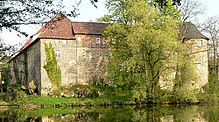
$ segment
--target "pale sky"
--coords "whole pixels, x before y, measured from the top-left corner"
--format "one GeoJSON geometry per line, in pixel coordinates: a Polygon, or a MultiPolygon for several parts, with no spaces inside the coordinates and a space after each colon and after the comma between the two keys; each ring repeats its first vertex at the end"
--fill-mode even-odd
{"type": "MultiPolygon", "coordinates": [[[[88,2],[88,0],[82,0],[82,2],[80,6],[78,7],[80,15],[79,16],[75,18],[71,18],[72,21],[95,21],[96,19],[101,17],[105,15],[103,14],[107,14],[107,10],[105,8],[105,0],[98,0],[97,6],[99,7],[97,8],[96,8],[90,4],[92,3],[88,2]]],[[[219,0],[197,0],[206,7],[205,14],[203,17],[204,18],[200,17],[198,21],[203,21],[208,17],[215,16],[219,16],[219,0]]],[[[24,43],[29,38],[21,36],[22,37],[18,37],[16,33],[8,32],[4,32],[0,34],[1,38],[2,36],[4,40],[7,44],[13,44],[24,43]]],[[[33,27],[26,27],[22,29],[25,30],[31,35],[35,33],[36,33],[39,28],[40,27],[31,26],[33,27]]],[[[69,11],[71,7],[72,3],[73,0],[64,0],[64,2],[66,6],[67,11],[69,11]]]]}

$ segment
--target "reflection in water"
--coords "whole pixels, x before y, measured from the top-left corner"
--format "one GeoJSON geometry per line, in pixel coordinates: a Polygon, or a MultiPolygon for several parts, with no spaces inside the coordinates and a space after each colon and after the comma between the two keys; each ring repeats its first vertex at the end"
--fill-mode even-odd
{"type": "Polygon", "coordinates": [[[153,122],[213,122],[219,120],[219,108],[216,106],[198,106],[194,105],[192,106],[167,106],[163,107],[159,106],[150,107],[146,106],[140,107],[132,106],[110,107],[86,107],[64,108],[36,109],[18,109],[14,108],[5,110],[6,109],[0,109],[0,121],[3,122],[68,122],[72,121],[87,122],[101,121],[108,122],[117,121],[124,122],[122,121],[153,122]]]}

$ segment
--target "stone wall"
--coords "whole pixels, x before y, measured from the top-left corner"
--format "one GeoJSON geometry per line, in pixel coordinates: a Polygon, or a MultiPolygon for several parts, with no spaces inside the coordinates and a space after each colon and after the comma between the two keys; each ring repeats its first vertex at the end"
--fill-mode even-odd
{"type": "Polygon", "coordinates": [[[35,44],[29,47],[24,50],[19,54],[13,58],[14,59],[9,62],[9,74],[10,84],[26,84],[26,85],[32,80],[34,80],[37,85],[38,90],[40,90],[40,64],[41,66],[40,59],[40,44],[41,43],[37,42],[35,44]]]}
{"type": "MultiPolygon", "coordinates": [[[[207,44],[207,40],[205,39],[189,39],[191,40],[187,40],[183,43],[186,45],[187,49],[187,53],[193,62],[195,70],[194,71],[194,76],[196,80],[192,81],[185,81],[185,86],[191,88],[191,89],[195,89],[202,90],[202,88],[208,81],[208,61],[207,44]]],[[[162,74],[161,74],[159,82],[161,89],[164,89],[173,90],[176,74],[175,70],[174,68],[168,70],[162,74]]],[[[176,64],[176,62],[173,61],[171,66],[177,65],[176,64]]]]}
{"type": "Polygon", "coordinates": [[[104,76],[106,72],[106,66],[108,62],[108,48],[107,41],[103,36],[99,35],[76,35],[77,39],[79,36],[78,43],[78,57],[77,55],[78,61],[78,77],[77,82],[81,84],[89,84],[99,80],[103,79],[104,76]]]}
{"type": "Polygon", "coordinates": [[[24,73],[24,68],[25,70],[24,65],[24,54],[21,54],[17,56],[13,58],[14,59],[10,61],[9,64],[9,75],[10,85],[16,84],[16,83],[20,84],[24,84],[26,82],[24,76],[25,76],[24,73]]]}
{"type": "Polygon", "coordinates": [[[208,55],[207,50],[208,52],[207,43],[208,43],[206,39],[193,39],[185,41],[185,43],[187,46],[189,50],[188,49],[188,53],[193,61],[195,65],[196,69],[197,76],[197,80],[195,81],[190,82],[190,86],[193,86],[194,88],[198,88],[198,89],[204,86],[208,81],[208,55]]]}
{"type": "Polygon", "coordinates": [[[76,44],[75,40],[69,40],[51,39],[42,39],[40,40],[41,46],[41,87],[42,85],[41,93],[42,95],[46,95],[49,91],[53,89],[53,87],[47,75],[47,73],[45,69],[43,68],[46,62],[45,46],[45,42],[47,44],[51,43],[54,48],[55,53],[58,64],[60,67],[62,75],[62,84],[76,83],[76,71],[75,67],[76,61],[76,44]]]}
{"type": "Polygon", "coordinates": [[[40,70],[41,65],[40,58],[41,58],[40,53],[41,53],[40,50],[41,46],[40,48],[40,43],[38,40],[35,44],[28,48],[27,55],[28,53],[27,60],[28,64],[27,67],[28,65],[27,71],[28,69],[28,83],[32,80],[34,80],[37,85],[37,88],[39,92],[41,88],[41,77],[40,73],[41,75],[40,70]]]}
{"type": "Polygon", "coordinates": [[[106,70],[106,65],[108,61],[107,55],[108,50],[106,42],[102,43],[104,39],[103,36],[99,35],[76,35],[76,40],[51,39],[42,39],[40,40],[41,46],[41,84],[42,88],[41,93],[42,95],[46,95],[47,93],[53,89],[53,87],[50,81],[44,68],[43,67],[46,62],[45,47],[45,43],[49,44],[50,43],[53,45],[56,56],[56,58],[60,67],[62,74],[62,85],[75,84],[89,84],[96,80],[100,79],[105,74],[106,70]],[[100,42],[96,43],[96,38],[100,38],[100,42]]]}
{"type": "MultiPolygon", "coordinates": [[[[88,84],[95,83],[99,81],[103,81],[106,71],[108,60],[108,50],[109,48],[107,42],[102,35],[76,35],[76,40],[45,39],[41,39],[31,46],[24,50],[12,60],[10,61],[9,66],[10,73],[9,74],[10,80],[10,84],[16,84],[14,83],[24,84],[28,84],[32,79],[37,83],[37,87],[41,95],[47,95],[48,92],[53,89],[53,87],[50,81],[44,68],[43,68],[46,62],[45,47],[45,43],[49,44],[50,43],[53,45],[57,60],[61,70],[62,74],[62,85],[75,84],[88,84]]],[[[190,40],[184,41],[188,48],[188,53],[193,61],[195,65],[197,73],[197,80],[189,82],[188,86],[198,89],[205,85],[208,81],[208,73],[207,40],[203,39],[192,39],[190,40]]],[[[165,82],[164,76],[160,83],[166,90],[169,86],[173,86],[173,82],[165,82]],[[169,83],[171,84],[164,84],[169,83]]],[[[168,79],[174,79],[176,73],[172,72],[168,79]]]]}

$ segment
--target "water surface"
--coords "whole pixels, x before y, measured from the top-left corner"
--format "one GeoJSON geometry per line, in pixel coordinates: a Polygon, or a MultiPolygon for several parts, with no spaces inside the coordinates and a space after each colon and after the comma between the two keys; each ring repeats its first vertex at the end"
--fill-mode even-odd
{"type": "Polygon", "coordinates": [[[194,105],[190,106],[186,106],[143,106],[139,107],[135,106],[127,106],[93,107],[84,107],[62,108],[36,109],[32,109],[10,108],[0,108],[0,121],[5,122],[63,122],[73,122],[77,121],[82,122],[115,122],[113,121],[120,122],[159,122],[215,122],[219,120],[219,106],[208,105],[202,106],[198,105],[194,105]]]}

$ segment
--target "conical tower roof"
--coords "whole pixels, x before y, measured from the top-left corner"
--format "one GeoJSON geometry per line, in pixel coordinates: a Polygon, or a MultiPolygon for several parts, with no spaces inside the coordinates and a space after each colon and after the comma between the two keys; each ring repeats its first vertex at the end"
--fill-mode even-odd
{"type": "Polygon", "coordinates": [[[200,38],[205,39],[209,40],[208,39],[208,37],[207,37],[200,32],[195,25],[190,22],[187,22],[181,25],[179,31],[180,29],[180,36],[183,40],[196,39],[200,38]]]}

